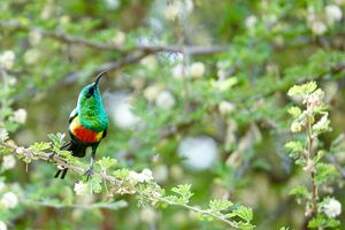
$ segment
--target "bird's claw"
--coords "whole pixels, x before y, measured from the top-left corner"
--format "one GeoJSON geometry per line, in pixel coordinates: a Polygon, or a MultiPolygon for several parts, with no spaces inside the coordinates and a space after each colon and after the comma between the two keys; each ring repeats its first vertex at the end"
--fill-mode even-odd
{"type": "Polygon", "coordinates": [[[92,177],[93,173],[93,168],[88,168],[85,173],[84,175],[86,176],[86,181],[87,181],[92,177]]]}
{"type": "Polygon", "coordinates": [[[48,156],[48,160],[53,160],[55,155],[57,154],[54,152],[51,153],[49,153],[48,156]]]}

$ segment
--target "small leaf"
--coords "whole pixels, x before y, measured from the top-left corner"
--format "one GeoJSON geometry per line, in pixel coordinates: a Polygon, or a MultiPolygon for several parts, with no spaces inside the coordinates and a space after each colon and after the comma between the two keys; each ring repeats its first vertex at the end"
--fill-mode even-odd
{"type": "Polygon", "coordinates": [[[243,220],[248,223],[249,222],[253,219],[253,214],[252,209],[248,208],[244,206],[238,206],[240,207],[234,210],[230,213],[225,216],[232,217],[238,216],[243,220]]]}
{"type": "Polygon", "coordinates": [[[233,204],[231,201],[227,200],[212,200],[209,202],[209,206],[211,210],[217,212],[230,208],[230,207],[234,205],[233,204]]]}
{"type": "Polygon", "coordinates": [[[296,118],[300,115],[301,115],[302,112],[300,108],[296,106],[291,107],[288,111],[288,113],[294,117],[295,118],[296,118]]]}

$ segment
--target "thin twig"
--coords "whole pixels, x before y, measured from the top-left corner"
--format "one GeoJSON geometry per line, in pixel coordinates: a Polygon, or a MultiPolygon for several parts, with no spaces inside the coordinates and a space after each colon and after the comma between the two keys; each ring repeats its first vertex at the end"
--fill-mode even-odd
{"type": "Polygon", "coordinates": [[[141,51],[144,53],[173,52],[182,53],[185,49],[191,55],[207,55],[224,52],[229,48],[226,46],[190,46],[182,47],[178,45],[164,45],[160,44],[150,45],[136,45],[130,48],[125,48],[112,43],[103,43],[86,39],[81,37],[73,36],[60,31],[51,31],[45,30],[39,27],[31,27],[17,21],[13,20],[8,20],[6,21],[0,21],[0,28],[5,29],[11,30],[22,31],[26,32],[35,31],[41,34],[46,37],[68,44],[76,44],[91,48],[96,50],[105,51],[116,51],[122,53],[131,53],[135,51],[141,51]]]}

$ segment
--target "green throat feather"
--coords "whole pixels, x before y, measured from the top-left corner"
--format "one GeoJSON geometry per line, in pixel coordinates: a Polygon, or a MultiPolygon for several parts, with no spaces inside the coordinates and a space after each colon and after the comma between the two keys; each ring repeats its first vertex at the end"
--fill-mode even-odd
{"type": "Polygon", "coordinates": [[[109,123],[107,113],[106,113],[102,97],[97,83],[91,83],[82,89],[79,95],[77,106],[77,110],[79,117],[81,123],[84,127],[97,132],[103,131],[107,128],[109,123]]]}

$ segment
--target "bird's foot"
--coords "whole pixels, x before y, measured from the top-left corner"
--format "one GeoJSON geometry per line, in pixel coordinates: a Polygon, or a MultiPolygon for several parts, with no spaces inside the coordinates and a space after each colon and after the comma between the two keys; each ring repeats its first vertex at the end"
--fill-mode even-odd
{"type": "Polygon", "coordinates": [[[56,155],[56,152],[51,152],[53,153],[49,153],[48,158],[48,160],[53,160],[55,155],[56,155]]]}
{"type": "Polygon", "coordinates": [[[93,168],[91,167],[87,169],[84,175],[86,176],[86,181],[88,181],[92,176],[94,172],[93,173],[93,168]]]}

